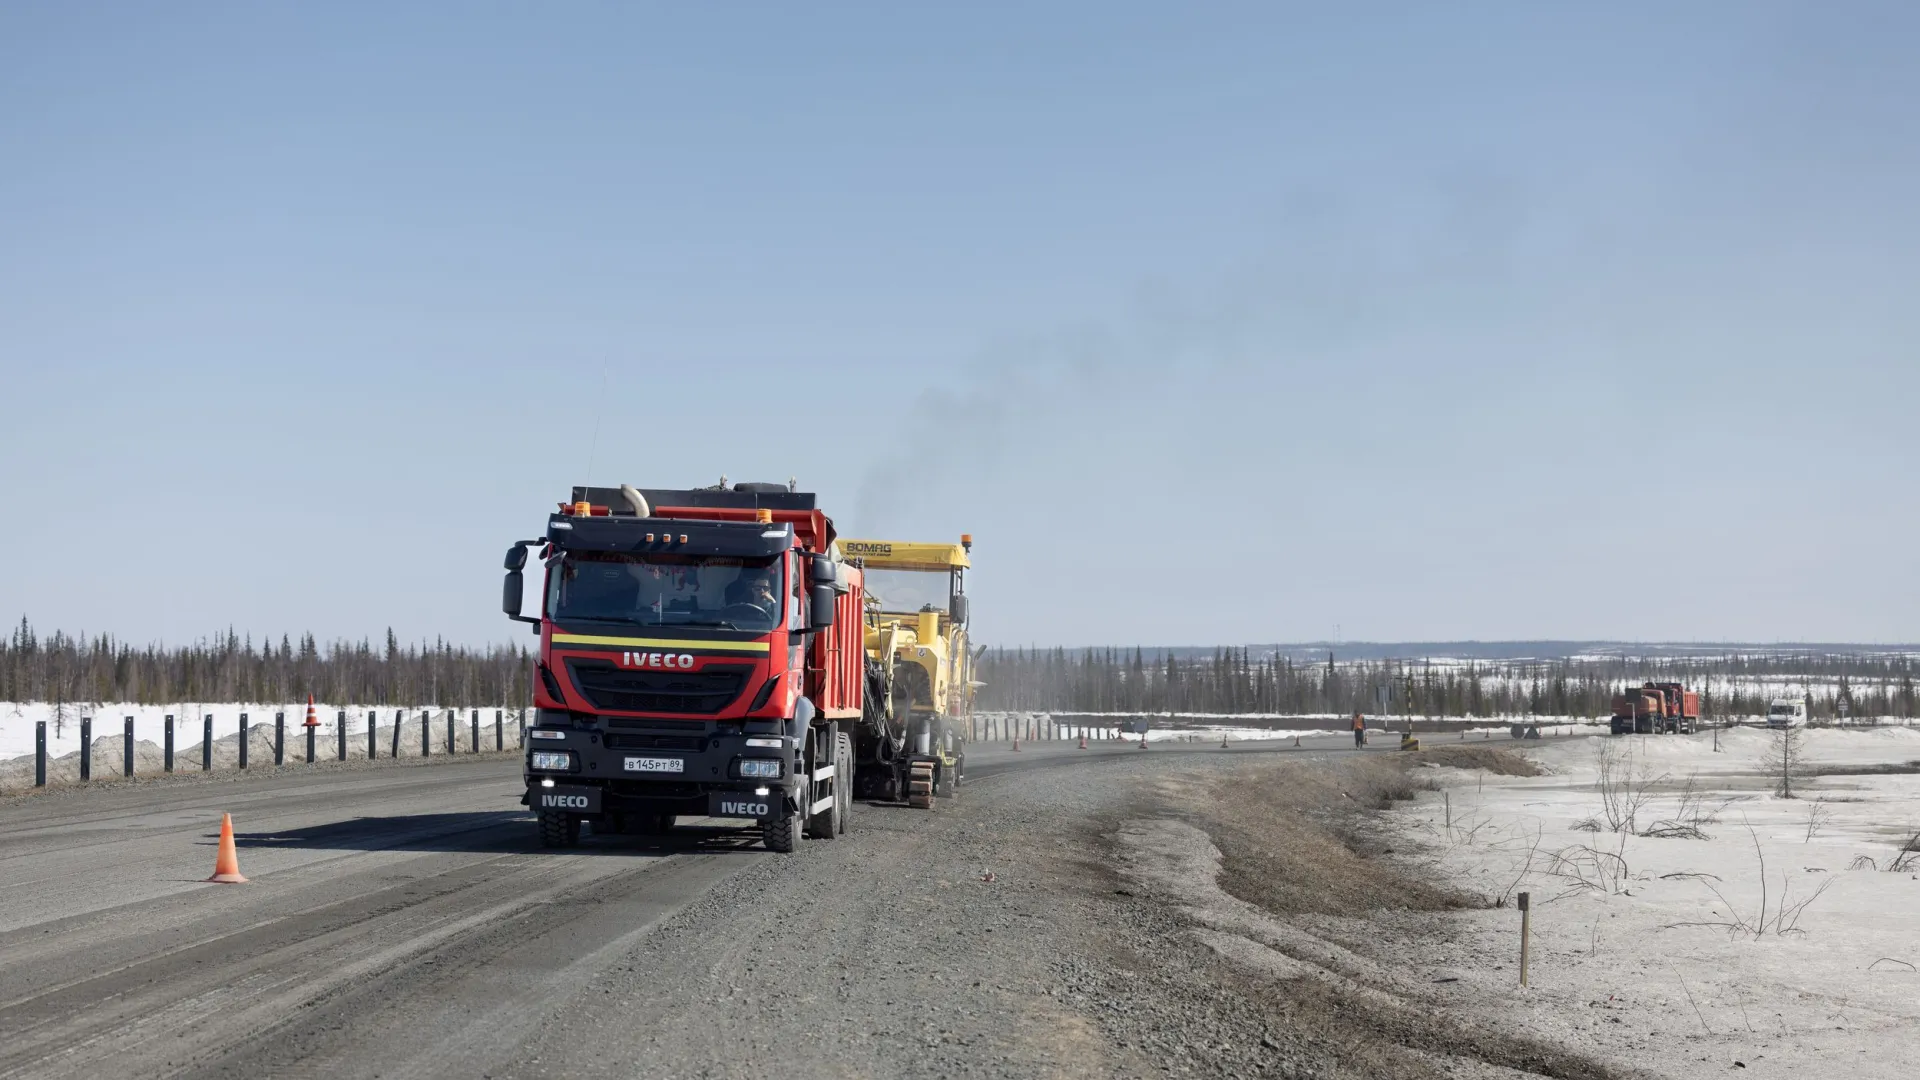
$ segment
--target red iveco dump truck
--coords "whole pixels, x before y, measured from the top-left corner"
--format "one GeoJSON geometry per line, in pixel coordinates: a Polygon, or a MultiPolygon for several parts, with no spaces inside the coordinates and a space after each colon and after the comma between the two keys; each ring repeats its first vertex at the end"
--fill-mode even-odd
{"type": "Polygon", "coordinates": [[[830,838],[845,830],[852,803],[852,734],[862,719],[865,675],[862,572],[834,558],[834,526],[810,495],[779,484],[739,484],[729,488],[685,490],[579,487],[550,519],[544,538],[519,542],[507,551],[503,607],[511,618],[533,624],[541,638],[534,687],[535,722],[528,732],[525,801],[536,813],[544,846],[577,844],[583,821],[599,832],[662,833],[684,815],[756,820],[768,849],[790,853],[804,836],[830,838]],[[546,572],[539,616],[522,615],[523,573],[529,549],[537,549],[546,572]]]}
{"type": "Polygon", "coordinates": [[[1691,733],[1695,731],[1700,717],[1698,693],[1686,690],[1682,684],[1673,682],[1659,683],[1648,682],[1613,697],[1612,706],[1611,730],[1612,734],[1691,733]]]}

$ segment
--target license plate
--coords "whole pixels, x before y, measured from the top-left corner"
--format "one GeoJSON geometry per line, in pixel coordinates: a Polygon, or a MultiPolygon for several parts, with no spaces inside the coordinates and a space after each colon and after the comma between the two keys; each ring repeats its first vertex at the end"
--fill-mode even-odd
{"type": "Polygon", "coordinates": [[[685,760],[680,758],[640,757],[626,757],[624,761],[624,771],[637,772],[682,773],[685,769],[685,760]]]}
{"type": "Polygon", "coordinates": [[[601,811],[601,789],[590,787],[557,786],[552,788],[532,787],[531,805],[536,810],[553,810],[579,814],[595,814],[601,811]]]}
{"type": "Polygon", "coordinates": [[[757,796],[745,793],[724,792],[711,794],[709,801],[709,817],[769,819],[776,816],[776,810],[782,805],[782,797],[778,792],[765,796],[757,796]]]}

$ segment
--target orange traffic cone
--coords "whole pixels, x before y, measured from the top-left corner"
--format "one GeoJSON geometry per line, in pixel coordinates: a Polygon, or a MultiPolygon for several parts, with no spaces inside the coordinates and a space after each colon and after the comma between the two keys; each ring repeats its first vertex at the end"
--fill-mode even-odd
{"type": "Polygon", "coordinates": [[[1080,736],[1078,749],[1084,750],[1088,748],[1087,738],[1084,733],[1080,736]]]}
{"type": "Polygon", "coordinates": [[[239,872],[234,834],[230,814],[223,814],[215,871],[209,882],[224,883],[245,883],[249,880],[239,872]]]}
{"type": "Polygon", "coordinates": [[[1019,752],[1019,740],[1017,736],[1012,741],[1011,749],[1015,752],[1019,752]]]}
{"type": "Polygon", "coordinates": [[[303,726],[311,728],[319,726],[318,722],[313,698],[310,693],[307,704],[306,718],[303,726]]]}

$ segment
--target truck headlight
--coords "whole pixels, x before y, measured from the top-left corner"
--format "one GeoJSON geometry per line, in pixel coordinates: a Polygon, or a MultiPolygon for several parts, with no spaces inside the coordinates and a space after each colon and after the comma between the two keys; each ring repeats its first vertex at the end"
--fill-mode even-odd
{"type": "Polygon", "coordinates": [[[571,771],[574,756],[569,752],[554,752],[536,751],[531,754],[531,767],[535,770],[560,771],[571,771]]]}
{"type": "Polygon", "coordinates": [[[747,758],[739,762],[739,775],[744,778],[778,778],[782,772],[782,762],[778,759],[747,758]]]}

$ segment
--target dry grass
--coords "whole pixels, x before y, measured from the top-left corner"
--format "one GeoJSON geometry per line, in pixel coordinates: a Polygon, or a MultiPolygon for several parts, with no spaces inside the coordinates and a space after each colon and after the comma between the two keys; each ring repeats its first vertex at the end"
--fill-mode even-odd
{"type": "MultiPolygon", "coordinates": [[[[1420,788],[1412,772],[1418,760],[1432,761],[1442,755],[1425,752],[1296,764],[1261,762],[1218,773],[1173,775],[1159,789],[1173,807],[1206,830],[1224,857],[1219,884],[1227,892],[1281,918],[1297,915],[1365,916],[1384,909],[1434,911],[1483,906],[1487,901],[1433,883],[1384,855],[1393,853],[1368,825],[1373,812],[1414,797],[1420,788]]],[[[1529,1075],[1596,1080],[1616,1075],[1603,1066],[1550,1045],[1435,1012],[1432,1004],[1416,1001],[1393,1002],[1319,978],[1269,979],[1227,966],[1219,973],[1220,982],[1259,1004],[1279,1045],[1320,1065],[1301,1076],[1362,1076],[1393,1080],[1434,1080],[1455,1074],[1454,1061],[1481,1061],[1529,1075]]],[[[1465,747],[1444,763],[1513,775],[1536,775],[1533,764],[1508,752],[1465,747]]]]}
{"type": "Polygon", "coordinates": [[[1220,883],[1228,893],[1279,913],[1352,915],[1385,908],[1444,910],[1479,905],[1473,897],[1411,877],[1379,855],[1386,853],[1367,828],[1368,813],[1414,797],[1418,789],[1401,760],[1380,755],[1316,764],[1258,763],[1202,778],[1189,776],[1161,788],[1176,808],[1207,830],[1225,858],[1220,883]]]}
{"type": "Polygon", "coordinates": [[[1517,753],[1488,746],[1459,746],[1437,745],[1410,756],[1426,764],[1482,771],[1499,776],[1538,776],[1544,774],[1542,769],[1532,761],[1517,753]]]}

